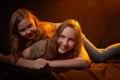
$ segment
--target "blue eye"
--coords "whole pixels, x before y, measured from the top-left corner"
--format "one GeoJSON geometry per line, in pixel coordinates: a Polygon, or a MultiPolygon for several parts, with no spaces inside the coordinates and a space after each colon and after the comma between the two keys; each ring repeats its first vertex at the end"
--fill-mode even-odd
{"type": "Polygon", "coordinates": [[[63,35],[61,35],[60,38],[65,38],[65,36],[63,35]]]}
{"type": "Polygon", "coordinates": [[[74,42],[75,40],[71,38],[71,39],[68,40],[74,42]]]}
{"type": "Polygon", "coordinates": [[[26,30],[24,29],[20,29],[19,32],[24,32],[26,30]]]}

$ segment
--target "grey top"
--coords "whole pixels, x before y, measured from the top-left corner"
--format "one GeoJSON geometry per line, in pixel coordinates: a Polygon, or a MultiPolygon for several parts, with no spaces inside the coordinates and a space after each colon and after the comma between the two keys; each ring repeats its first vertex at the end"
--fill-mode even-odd
{"type": "Polygon", "coordinates": [[[28,58],[33,59],[39,58],[46,53],[45,52],[45,51],[47,39],[43,40],[40,40],[34,43],[31,48],[30,51],[30,57],[28,58]]]}

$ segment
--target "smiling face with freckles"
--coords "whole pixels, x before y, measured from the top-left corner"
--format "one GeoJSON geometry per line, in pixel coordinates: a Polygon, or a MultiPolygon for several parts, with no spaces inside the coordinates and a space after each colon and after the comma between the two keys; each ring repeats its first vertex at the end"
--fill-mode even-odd
{"type": "Polygon", "coordinates": [[[36,27],[34,21],[32,19],[24,18],[18,25],[17,27],[18,31],[19,34],[26,39],[31,40],[35,38],[36,27]]]}
{"type": "Polygon", "coordinates": [[[62,54],[66,53],[66,52],[71,50],[75,47],[76,43],[76,38],[77,40],[76,36],[77,38],[77,34],[74,28],[68,26],[68,27],[65,28],[58,39],[58,46],[59,44],[58,48],[58,52],[62,54]]]}

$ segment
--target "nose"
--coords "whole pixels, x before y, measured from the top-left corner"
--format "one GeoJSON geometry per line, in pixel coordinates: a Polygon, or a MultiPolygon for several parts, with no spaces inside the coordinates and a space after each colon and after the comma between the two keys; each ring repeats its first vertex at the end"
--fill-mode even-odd
{"type": "Polygon", "coordinates": [[[31,31],[29,30],[27,30],[27,34],[31,33],[31,31]]]}
{"type": "Polygon", "coordinates": [[[66,47],[68,45],[68,41],[69,40],[65,39],[64,38],[63,43],[66,47]]]}

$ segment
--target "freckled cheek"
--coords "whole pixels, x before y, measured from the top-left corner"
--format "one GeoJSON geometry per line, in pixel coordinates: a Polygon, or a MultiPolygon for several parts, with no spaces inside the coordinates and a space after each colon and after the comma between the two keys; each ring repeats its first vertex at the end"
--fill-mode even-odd
{"type": "Polygon", "coordinates": [[[19,34],[23,37],[25,37],[25,32],[19,32],[19,34]]]}
{"type": "Polygon", "coordinates": [[[29,30],[33,32],[35,32],[37,30],[33,27],[32,26],[29,30]]]}
{"type": "Polygon", "coordinates": [[[72,48],[74,48],[76,44],[75,43],[71,43],[70,46],[72,48]]]}
{"type": "Polygon", "coordinates": [[[31,28],[35,31],[36,31],[36,27],[31,28]]]}
{"type": "Polygon", "coordinates": [[[32,32],[35,33],[37,32],[37,29],[33,29],[32,32]]]}
{"type": "Polygon", "coordinates": [[[60,44],[61,43],[61,39],[59,38],[58,37],[57,43],[60,44]]]}
{"type": "Polygon", "coordinates": [[[33,26],[32,27],[33,32],[34,31],[38,30],[37,29],[35,25],[33,26]]]}

